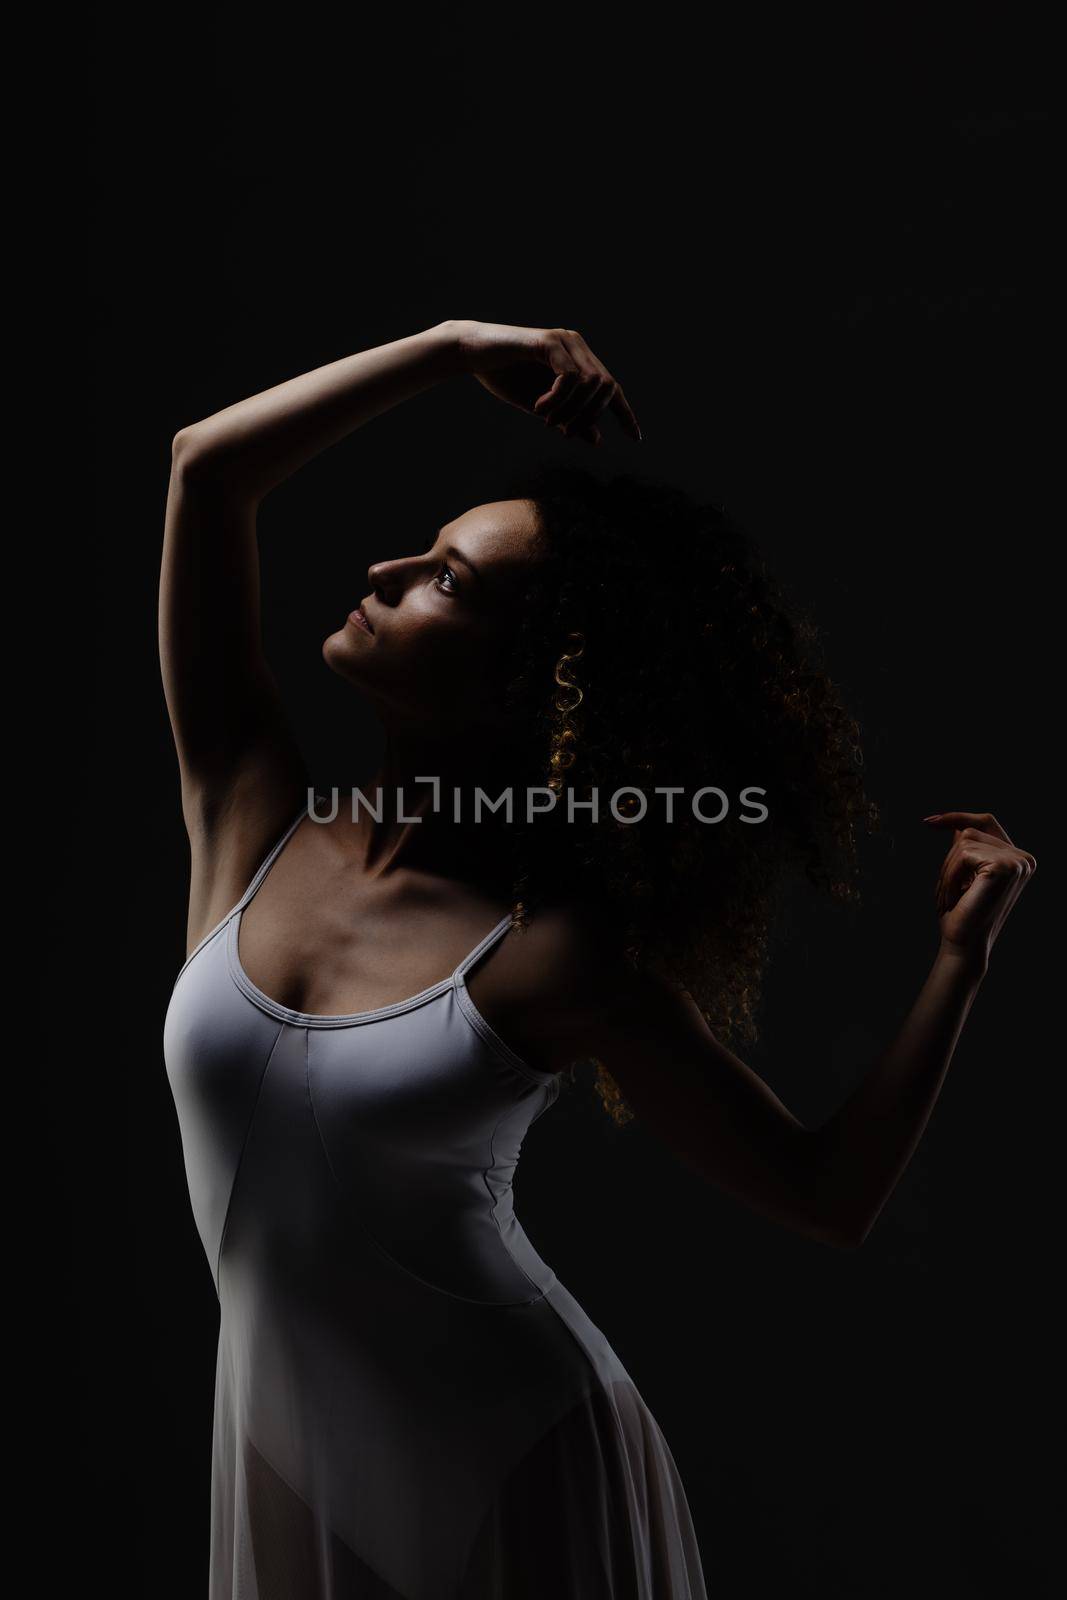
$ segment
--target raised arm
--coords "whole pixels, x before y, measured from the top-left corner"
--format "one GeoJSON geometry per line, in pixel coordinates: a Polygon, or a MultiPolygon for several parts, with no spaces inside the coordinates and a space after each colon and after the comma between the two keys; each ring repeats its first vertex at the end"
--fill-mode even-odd
{"type": "Polygon", "coordinates": [[[179,762],[183,812],[193,854],[188,936],[191,947],[240,893],[258,862],[302,804],[309,783],[295,737],[288,725],[261,643],[257,514],[262,498],[305,463],[373,417],[459,370],[457,324],[449,322],[344,358],[276,386],[182,429],[174,438],[166,511],[159,598],[159,642],[162,680],[179,762]]]}

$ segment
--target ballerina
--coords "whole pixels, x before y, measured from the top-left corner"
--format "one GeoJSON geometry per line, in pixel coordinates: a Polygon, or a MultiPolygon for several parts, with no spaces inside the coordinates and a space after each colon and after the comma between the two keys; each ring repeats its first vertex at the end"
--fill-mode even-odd
{"type": "Polygon", "coordinates": [[[164,1042],[194,1214],[220,1303],[213,1439],[209,1600],[706,1600],[706,1578],[686,1495],[666,1439],[612,1346],[532,1245],[513,1209],[513,1177],[525,1133],[580,1063],[592,1063],[604,1108],[619,1122],[636,1115],[684,1161],[763,1216],[826,1245],[853,1249],[865,1239],[920,1140],[1002,926],[1037,865],[989,813],[949,810],[924,820],[952,835],[936,886],[937,944],[929,972],[897,1037],[846,1102],[820,1127],[806,1127],[726,1042],[752,1036],[766,936],[783,882],[797,869],[839,900],[856,897],[856,833],[878,822],[860,775],[858,729],[818,661],[814,629],[785,602],[749,540],[719,511],[629,472],[605,483],[575,464],[539,467],[431,532],[417,550],[373,562],[362,598],[321,647],[325,664],[374,708],[385,731],[384,759],[348,807],[313,786],[260,644],[257,511],[265,496],[316,455],[428,386],[472,375],[493,397],[594,448],[609,416],[636,445],[641,429],[622,387],[577,331],[451,320],[303,374],[181,430],[174,440],[160,587],[160,656],[192,858],[186,956],[167,1009],[164,1042]]]}

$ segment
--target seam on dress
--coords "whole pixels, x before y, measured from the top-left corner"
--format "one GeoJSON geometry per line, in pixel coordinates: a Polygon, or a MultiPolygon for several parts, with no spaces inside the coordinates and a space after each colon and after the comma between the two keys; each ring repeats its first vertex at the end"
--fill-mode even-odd
{"type": "MultiPolygon", "coordinates": [[[[482,1179],[490,1200],[490,1215],[493,1221],[503,1250],[515,1268],[538,1292],[537,1298],[544,1298],[545,1290],[539,1286],[515,1257],[504,1237],[499,1218],[497,1214],[501,1196],[495,1196],[489,1181],[491,1173],[496,1170],[495,1144],[499,1129],[508,1116],[514,1113],[516,1107],[511,1107],[498,1118],[490,1136],[490,1167],[482,1169],[482,1179]]],[[[556,1276],[549,1267],[553,1282],[556,1276]]],[[[509,1181],[508,1188],[513,1191],[513,1187],[509,1181]]],[[[515,1216],[516,1224],[521,1226],[515,1216]]]]}
{"type": "MultiPolygon", "coordinates": [[[[346,1203],[343,1208],[350,1224],[358,1229],[378,1252],[397,1270],[423,1287],[444,1298],[476,1306],[488,1311],[512,1309],[537,1303],[544,1299],[544,1290],[526,1299],[506,1302],[478,1300],[444,1288],[425,1279],[396,1258],[346,1203]]],[[[346,1200],[345,1192],[336,1174],[315,1110],[310,1081],[310,1056],[308,1032],[305,1028],[306,1043],[305,1064],[305,1082],[309,1109],[331,1180],[343,1204],[346,1200]]]]}
{"type": "Polygon", "coordinates": [[[267,1073],[282,1034],[282,1027],[281,1024],[267,1054],[260,1076],[253,1105],[247,1122],[238,1158],[229,1190],[216,1258],[215,1271],[216,1293],[220,1291],[221,1258],[228,1227],[232,1205],[247,1146],[267,1073]]]}
{"type": "Polygon", "coordinates": [[[546,1086],[547,1092],[545,1102],[530,1120],[528,1127],[533,1125],[558,1099],[561,1089],[561,1077],[556,1074],[552,1083],[546,1086]]]}

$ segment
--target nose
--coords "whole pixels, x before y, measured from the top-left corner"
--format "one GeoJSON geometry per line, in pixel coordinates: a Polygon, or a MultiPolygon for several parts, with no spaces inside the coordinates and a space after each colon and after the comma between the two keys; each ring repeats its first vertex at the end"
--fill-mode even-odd
{"type": "Polygon", "coordinates": [[[370,586],[377,598],[384,603],[390,603],[399,597],[402,587],[403,572],[398,569],[403,565],[398,559],[373,563],[368,569],[367,575],[370,586]]]}

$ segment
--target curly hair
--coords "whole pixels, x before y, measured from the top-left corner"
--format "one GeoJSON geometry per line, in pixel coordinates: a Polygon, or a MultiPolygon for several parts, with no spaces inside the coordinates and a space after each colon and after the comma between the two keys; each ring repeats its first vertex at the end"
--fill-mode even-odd
{"type": "MultiPolygon", "coordinates": [[[[609,911],[628,960],[657,971],[691,996],[719,1036],[754,1039],[769,936],[786,880],[797,870],[837,901],[859,901],[856,825],[878,828],[878,810],[864,793],[859,729],[822,666],[814,622],[786,602],[750,539],[719,506],[697,503],[682,489],[626,473],[605,483],[577,465],[542,463],[510,483],[510,497],[534,502],[541,538],[510,649],[504,692],[528,784],[553,789],[555,807],[511,829],[513,926],[522,926],[553,893],[588,893],[609,911]],[[713,788],[727,800],[722,821],[702,820],[692,812],[692,795],[713,788]],[[737,811],[744,790],[753,789],[768,813],[757,827],[737,811]],[[616,797],[613,810],[597,817],[578,803],[568,821],[567,791],[575,802],[616,797]],[[670,823],[659,786],[680,787],[670,823]]],[[[604,1063],[594,1058],[596,1089],[606,1110],[620,1126],[634,1116],[604,1063]]],[[[723,799],[699,800],[704,816],[723,799]]]]}

